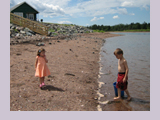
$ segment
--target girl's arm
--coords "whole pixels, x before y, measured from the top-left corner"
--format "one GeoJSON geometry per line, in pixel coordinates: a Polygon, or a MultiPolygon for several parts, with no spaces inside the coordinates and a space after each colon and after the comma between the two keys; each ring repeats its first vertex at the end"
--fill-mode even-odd
{"type": "Polygon", "coordinates": [[[35,65],[35,69],[36,71],[38,60],[38,58],[36,58],[35,65]]]}
{"type": "Polygon", "coordinates": [[[46,56],[45,54],[44,58],[46,62],[47,63],[48,63],[48,59],[47,61],[46,56]]]}
{"type": "Polygon", "coordinates": [[[126,71],[125,70],[125,75],[123,81],[123,82],[127,82],[126,81],[128,77],[129,68],[128,67],[127,62],[128,61],[124,60],[124,64],[126,71]]]}

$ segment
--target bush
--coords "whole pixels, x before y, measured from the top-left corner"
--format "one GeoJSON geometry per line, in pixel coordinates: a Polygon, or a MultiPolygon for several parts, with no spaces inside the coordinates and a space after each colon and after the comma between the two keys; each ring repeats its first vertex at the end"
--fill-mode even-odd
{"type": "Polygon", "coordinates": [[[106,31],[100,30],[93,30],[93,32],[97,32],[104,33],[106,31]]]}
{"type": "Polygon", "coordinates": [[[55,32],[55,30],[53,29],[48,30],[51,32],[55,32]]]}

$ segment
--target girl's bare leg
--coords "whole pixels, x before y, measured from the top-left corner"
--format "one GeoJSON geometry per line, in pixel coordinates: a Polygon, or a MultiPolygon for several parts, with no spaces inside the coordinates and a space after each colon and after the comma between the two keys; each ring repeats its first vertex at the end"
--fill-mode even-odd
{"type": "Polygon", "coordinates": [[[127,100],[131,100],[131,97],[128,90],[126,89],[125,91],[128,97],[127,100]]]}
{"type": "Polygon", "coordinates": [[[42,83],[44,83],[44,78],[46,77],[42,77],[42,83]]]}
{"type": "Polygon", "coordinates": [[[42,86],[46,85],[44,83],[44,78],[46,77],[42,77],[42,86]]]}
{"type": "Polygon", "coordinates": [[[40,77],[39,80],[40,80],[40,84],[42,84],[42,79],[44,78],[40,77]]]}
{"type": "Polygon", "coordinates": [[[42,78],[41,77],[39,78],[40,82],[40,87],[39,85],[40,89],[42,86],[42,78]]]}
{"type": "Polygon", "coordinates": [[[122,89],[118,88],[118,97],[114,97],[114,100],[118,100],[121,99],[121,90],[122,89]]]}

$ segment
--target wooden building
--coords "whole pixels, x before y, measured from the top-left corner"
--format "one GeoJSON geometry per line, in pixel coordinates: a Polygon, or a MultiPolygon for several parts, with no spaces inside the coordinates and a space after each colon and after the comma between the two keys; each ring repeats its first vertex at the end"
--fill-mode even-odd
{"type": "Polygon", "coordinates": [[[26,2],[21,2],[23,3],[18,4],[10,9],[10,12],[25,18],[29,18],[28,19],[36,21],[37,19],[37,14],[40,13],[26,2]]]}

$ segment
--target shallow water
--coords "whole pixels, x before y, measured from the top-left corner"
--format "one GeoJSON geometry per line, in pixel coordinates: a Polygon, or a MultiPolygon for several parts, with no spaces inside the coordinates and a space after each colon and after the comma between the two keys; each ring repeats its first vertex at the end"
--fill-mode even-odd
{"type": "Polygon", "coordinates": [[[100,82],[104,82],[106,84],[103,84],[99,92],[105,96],[101,97],[100,101],[102,102],[107,101],[111,101],[107,104],[100,104],[101,107],[103,111],[129,111],[127,110],[136,111],[150,111],[150,33],[144,33],[112,33],[115,34],[122,34],[123,36],[114,37],[110,38],[107,38],[101,51],[101,59],[100,63],[102,66],[100,73],[103,73],[99,79],[100,82]],[[120,48],[122,49],[124,53],[124,57],[127,61],[129,69],[128,80],[128,89],[130,94],[132,98],[132,100],[128,102],[129,101],[126,100],[127,96],[125,93],[124,97],[121,102],[114,101],[113,99],[115,95],[113,85],[114,82],[116,82],[118,69],[118,62],[117,58],[113,55],[113,53],[116,48],[120,48]]]}

